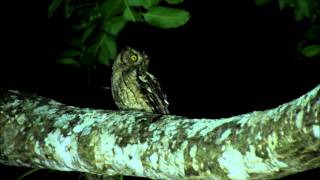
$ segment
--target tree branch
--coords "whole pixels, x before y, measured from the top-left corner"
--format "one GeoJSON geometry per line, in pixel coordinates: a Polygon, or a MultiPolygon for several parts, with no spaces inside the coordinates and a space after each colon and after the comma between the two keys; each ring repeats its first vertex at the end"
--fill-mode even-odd
{"type": "Polygon", "coordinates": [[[264,111],[255,111],[250,113],[223,119],[192,119],[170,115],[160,115],[141,112],[100,110],[67,106],[52,100],[34,95],[29,95],[13,91],[1,90],[0,95],[0,162],[7,165],[55,169],[65,171],[77,171],[113,175],[117,174],[148,177],[158,179],[262,179],[277,178],[314,168],[320,167],[320,84],[306,95],[273,109],[264,111]]]}

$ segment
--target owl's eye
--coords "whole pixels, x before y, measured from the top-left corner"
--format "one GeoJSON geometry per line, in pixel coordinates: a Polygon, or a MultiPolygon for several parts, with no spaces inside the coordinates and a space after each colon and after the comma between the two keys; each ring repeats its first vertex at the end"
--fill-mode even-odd
{"type": "Polygon", "coordinates": [[[130,56],[130,60],[134,62],[136,62],[138,60],[138,56],[135,54],[131,54],[130,56]]]}

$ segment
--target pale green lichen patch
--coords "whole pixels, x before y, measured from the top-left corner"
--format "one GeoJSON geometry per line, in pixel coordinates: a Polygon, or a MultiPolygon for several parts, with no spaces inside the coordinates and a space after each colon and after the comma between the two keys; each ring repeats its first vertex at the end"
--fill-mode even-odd
{"type": "Polygon", "coordinates": [[[123,148],[123,153],[125,158],[126,166],[130,169],[134,171],[138,176],[140,176],[144,175],[144,168],[143,166],[141,157],[143,157],[143,155],[148,147],[147,143],[144,143],[140,144],[127,144],[129,145],[123,148]]]}
{"type": "Polygon", "coordinates": [[[15,100],[9,104],[10,106],[15,107],[19,106],[20,105],[22,101],[16,98],[18,97],[15,96],[11,97],[15,100]]]}
{"type": "Polygon", "coordinates": [[[220,139],[219,137],[216,141],[217,144],[219,144],[226,140],[230,135],[232,131],[231,129],[228,129],[226,130],[221,134],[220,139]]]}
{"type": "Polygon", "coordinates": [[[24,114],[20,114],[22,115],[18,116],[17,121],[19,125],[20,125],[24,124],[27,120],[26,115],[24,114]]]}
{"type": "Polygon", "coordinates": [[[150,139],[151,142],[158,142],[161,138],[161,133],[158,131],[154,131],[152,137],[150,139]]]}
{"type": "MultiPolygon", "coordinates": [[[[270,117],[266,117],[264,113],[265,112],[259,111],[254,111],[248,114],[245,115],[248,115],[249,119],[247,123],[248,126],[256,126],[258,124],[263,123],[267,123],[268,120],[270,120],[270,117]]],[[[271,110],[269,111],[273,111],[275,110],[271,110]]],[[[274,117],[273,119],[275,119],[274,117]]]]}
{"type": "Polygon", "coordinates": [[[320,126],[318,125],[314,125],[312,126],[313,134],[316,138],[320,138],[320,126]]]}
{"type": "MultiPolygon", "coordinates": [[[[95,160],[96,164],[95,164],[98,169],[103,169],[104,165],[104,163],[107,163],[112,164],[114,161],[112,155],[116,154],[114,153],[120,153],[116,151],[121,151],[121,149],[118,150],[116,146],[115,148],[116,141],[116,137],[114,135],[108,134],[103,134],[99,136],[101,137],[93,137],[92,142],[98,142],[96,143],[95,144],[95,149],[94,147],[95,153],[95,160]]],[[[118,163],[115,164],[115,167],[119,166],[119,162],[121,167],[122,157],[121,155],[119,160],[118,163]]]]}
{"type": "Polygon", "coordinates": [[[73,114],[64,114],[62,115],[56,118],[58,119],[54,122],[54,127],[57,127],[65,129],[68,128],[69,122],[74,119],[77,115],[73,114]]]}
{"type": "Polygon", "coordinates": [[[251,115],[249,114],[243,114],[245,115],[236,116],[239,118],[239,122],[238,120],[237,124],[240,124],[241,127],[244,127],[249,121],[251,117],[251,115]]]}
{"type": "Polygon", "coordinates": [[[194,144],[190,150],[189,154],[191,158],[195,158],[197,150],[197,146],[195,145],[194,144]]]}
{"type": "Polygon", "coordinates": [[[164,133],[165,131],[165,136],[171,136],[171,137],[177,133],[178,133],[178,130],[177,129],[181,123],[182,122],[175,121],[168,123],[168,125],[166,127],[164,133]]]}
{"type": "Polygon", "coordinates": [[[77,151],[77,141],[76,136],[70,136],[64,137],[64,136],[59,129],[57,129],[53,132],[49,133],[47,137],[44,140],[45,144],[45,148],[50,149],[51,154],[54,158],[54,163],[50,163],[55,169],[66,170],[70,170],[74,167],[76,166],[75,161],[79,163],[80,159],[78,156],[77,151]]]}
{"type": "Polygon", "coordinates": [[[245,163],[243,155],[236,149],[230,146],[228,146],[223,152],[220,158],[218,158],[219,166],[228,173],[228,177],[231,179],[237,179],[241,180],[244,179],[248,179],[249,176],[247,172],[246,171],[245,163]]]}
{"type": "Polygon", "coordinates": [[[278,137],[277,133],[273,132],[269,135],[268,136],[268,147],[272,148],[270,149],[275,149],[278,145],[278,137]]]}
{"type": "Polygon", "coordinates": [[[266,164],[263,159],[257,156],[255,152],[256,151],[254,146],[252,145],[250,145],[249,148],[250,150],[245,154],[244,159],[246,164],[246,168],[249,173],[266,173],[270,171],[272,167],[269,166],[267,162],[266,164]]]}
{"type": "MultiPolygon", "coordinates": [[[[80,114],[76,117],[79,119],[76,126],[73,128],[73,132],[76,133],[82,132],[82,133],[86,134],[90,133],[91,129],[94,124],[102,122],[107,121],[108,115],[99,111],[95,110],[85,109],[86,113],[80,114]]],[[[70,120],[74,118],[70,117],[70,120]]]]}
{"type": "Polygon", "coordinates": [[[215,129],[227,123],[229,123],[238,120],[237,118],[226,118],[224,119],[220,119],[213,121],[214,120],[202,119],[192,119],[195,121],[193,121],[194,123],[186,130],[187,136],[187,138],[190,138],[198,134],[201,136],[205,136],[209,133],[213,131],[215,129]]]}
{"type": "Polygon", "coordinates": [[[158,159],[159,161],[158,154],[156,153],[152,153],[154,154],[151,154],[150,158],[149,156],[150,165],[152,168],[157,169],[158,167],[158,159]]]}
{"type": "Polygon", "coordinates": [[[38,155],[42,155],[41,152],[42,152],[41,149],[42,149],[39,144],[39,140],[38,142],[37,140],[34,146],[34,152],[38,155]]]}
{"type": "Polygon", "coordinates": [[[283,162],[278,160],[278,156],[276,152],[269,148],[267,148],[268,156],[269,158],[268,162],[269,160],[270,165],[274,166],[274,167],[273,171],[277,171],[281,168],[289,167],[288,166],[287,164],[283,162]]]}
{"type": "MultiPolygon", "coordinates": [[[[62,104],[54,100],[48,100],[48,105],[49,103],[51,107],[54,106],[58,106],[62,105],[62,104]]],[[[70,107],[71,107],[71,106],[70,105],[70,107]]]]}
{"type": "Polygon", "coordinates": [[[309,132],[309,128],[304,127],[303,126],[302,131],[307,134],[309,132]]]}
{"type": "Polygon", "coordinates": [[[295,124],[297,128],[301,128],[303,123],[304,112],[303,111],[299,111],[296,115],[295,120],[295,124]]]}
{"type": "MultiPolygon", "coordinates": [[[[160,141],[160,140],[163,142],[167,139],[160,139],[163,137],[161,136],[173,137],[181,131],[183,130],[183,126],[186,124],[180,121],[172,120],[173,121],[167,121],[168,120],[169,119],[165,119],[167,122],[167,123],[164,124],[160,123],[161,124],[155,123],[147,124],[147,131],[151,133],[150,142],[155,143],[160,141]],[[160,131],[156,129],[162,129],[163,127],[164,131],[160,131]],[[164,127],[162,126],[165,125],[164,127]]],[[[175,144],[175,142],[170,142],[173,144],[175,144]]],[[[167,115],[166,117],[168,117],[167,115]]]]}
{"type": "Polygon", "coordinates": [[[157,124],[155,123],[154,123],[150,124],[150,126],[148,128],[149,131],[154,131],[159,128],[157,124]]]}
{"type": "Polygon", "coordinates": [[[199,163],[197,159],[196,158],[197,150],[197,146],[195,145],[193,145],[190,150],[189,154],[192,160],[192,168],[196,171],[200,170],[199,169],[199,163]]]}
{"type": "Polygon", "coordinates": [[[262,140],[261,132],[258,132],[255,137],[256,140],[262,140]]]}
{"type": "Polygon", "coordinates": [[[52,107],[47,111],[48,115],[53,115],[57,113],[58,111],[59,113],[59,109],[58,108],[54,108],[52,107]]]}
{"type": "Polygon", "coordinates": [[[50,109],[48,105],[45,105],[37,107],[33,110],[34,112],[35,113],[41,115],[47,115],[49,109],[50,109]]]}
{"type": "Polygon", "coordinates": [[[249,149],[244,155],[239,151],[230,146],[226,147],[222,155],[218,160],[220,167],[227,172],[230,179],[248,179],[253,172],[253,174],[260,173],[269,173],[276,172],[280,169],[288,166],[288,165],[278,160],[275,155],[270,149],[268,152],[269,158],[267,159],[259,157],[256,154],[255,146],[251,145],[250,144],[249,149]]]}
{"type": "Polygon", "coordinates": [[[128,174],[134,171],[136,175],[140,176],[144,175],[144,167],[142,161],[143,154],[144,154],[148,147],[148,143],[142,143],[128,144],[125,146],[121,147],[116,144],[117,140],[117,137],[110,134],[100,135],[100,142],[96,146],[95,152],[96,165],[99,169],[103,169],[105,163],[112,165],[114,169],[121,170],[123,174],[128,174]]]}
{"type": "Polygon", "coordinates": [[[182,176],[182,178],[185,174],[184,170],[185,166],[185,160],[184,162],[185,157],[184,156],[184,152],[187,147],[188,143],[189,142],[185,141],[181,144],[181,147],[174,152],[171,153],[166,150],[165,151],[165,147],[170,146],[168,145],[161,147],[164,149],[159,149],[158,153],[159,155],[159,170],[165,175],[169,177],[166,179],[170,179],[170,174],[176,174],[176,176],[182,176]]]}
{"type": "Polygon", "coordinates": [[[255,152],[256,152],[255,148],[254,146],[250,146],[250,151],[247,152],[245,156],[245,158],[247,170],[250,173],[266,173],[277,172],[281,168],[287,167],[287,164],[284,163],[278,160],[274,154],[270,154],[269,152],[269,158],[267,159],[263,159],[257,156],[255,152]]]}

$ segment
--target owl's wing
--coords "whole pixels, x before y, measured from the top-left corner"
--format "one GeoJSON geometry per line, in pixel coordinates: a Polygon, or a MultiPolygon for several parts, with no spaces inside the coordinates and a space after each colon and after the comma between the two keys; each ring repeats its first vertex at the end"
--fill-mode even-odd
{"type": "Polygon", "coordinates": [[[157,79],[151,74],[147,72],[145,72],[138,75],[138,82],[141,88],[141,90],[145,96],[147,103],[151,107],[152,107],[154,113],[167,114],[169,114],[168,106],[169,104],[167,100],[166,96],[162,91],[160,87],[160,85],[157,79]]]}

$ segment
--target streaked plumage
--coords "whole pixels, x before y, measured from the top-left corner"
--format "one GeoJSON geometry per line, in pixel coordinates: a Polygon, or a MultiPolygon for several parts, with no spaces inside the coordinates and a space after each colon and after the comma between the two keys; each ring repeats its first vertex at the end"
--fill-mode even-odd
{"type": "Polygon", "coordinates": [[[148,72],[149,61],[149,57],[145,53],[141,52],[127,46],[125,49],[120,52],[115,61],[113,65],[112,72],[112,94],[115,102],[119,109],[124,110],[137,110],[156,113],[163,114],[168,114],[168,103],[165,94],[161,91],[160,85],[158,81],[153,75],[148,72]]]}

